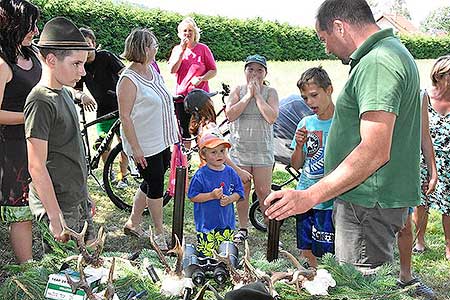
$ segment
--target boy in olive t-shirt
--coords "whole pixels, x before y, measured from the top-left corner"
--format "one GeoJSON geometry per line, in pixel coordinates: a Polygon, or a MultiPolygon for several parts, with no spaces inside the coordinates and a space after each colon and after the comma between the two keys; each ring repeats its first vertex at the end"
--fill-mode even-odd
{"type": "MultiPolygon", "coordinates": [[[[29,165],[29,169],[32,179],[30,191],[30,207],[35,216],[48,221],[50,230],[56,241],[67,242],[68,236],[63,233],[61,214],[69,228],[79,231],[85,220],[92,222],[92,217],[88,209],[87,172],[84,150],[79,129],[79,124],[72,93],[66,86],[73,87],[78,80],[85,74],[84,65],[89,50],[93,50],[86,42],[84,38],[75,25],[69,19],[58,17],[46,22],[39,41],[32,43],[38,48],[43,64],[43,71],[41,81],[33,89],[27,98],[24,111],[29,165]]],[[[88,233],[87,239],[91,238],[88,233]]]]}

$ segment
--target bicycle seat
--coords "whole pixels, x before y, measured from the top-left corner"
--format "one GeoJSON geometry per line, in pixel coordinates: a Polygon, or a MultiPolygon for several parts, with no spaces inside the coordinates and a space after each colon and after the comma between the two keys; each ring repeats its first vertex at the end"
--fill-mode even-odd
{"type": "Polygon", "coordinates": [[[185,96],[183,95],[176,95],[172,97],[174,102],[175,103],[179,103],[184,101],[185,96]]]}
{"type": "Polygon", "coordinates": [[[212,97],[218,94],[218,92],[215,92],[209,93],[203,90],[199,89],[194,89],[189,92],[185,98],[184,104],[185,110],[187,113],[191,114],[197,111],[198,112],[208,100],[212,97]]]}

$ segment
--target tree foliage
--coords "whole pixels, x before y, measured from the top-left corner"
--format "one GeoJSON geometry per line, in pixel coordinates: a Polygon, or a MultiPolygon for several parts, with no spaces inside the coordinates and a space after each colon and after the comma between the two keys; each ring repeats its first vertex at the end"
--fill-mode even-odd
{"type": "Polygon", "coordinates": [[[448,7],[444,7],[436,9],[429,14],[422,24],[422,28],[427,32],[446,31],[444,32],[450,33],[450,6],[446,6],[448,7]]]}
{"type": "MultiPolygon", "coordinates": [[[[279,22],[264,21],[260,18],[242,20],[231,18],[193,14],[194,18],[202,31],[200,41],[208,45],[211,49],[216,59],[224,61],[239,61],[251,54],[258,53],[265,56],[270,60],[286,61],[293,60],[320,60],[334,58],[325,53],[324,46],[319,40],[313,28],[303,28],[279,22]]],[[[122,53],[126,37],[133,28],[140,27],[146,27],[152,30],[158,39],[160,45],[157,60],[165,60],[169,58],[171,49],[180,42],[177,36],[177,26],[184,17],[180,14],[154,9],[147,9],[134,5],[114,2],[110,0],[30,0],[41,9],[41,19],[38,25],[41,29],[44,23],[55,16],[64,16],[69,18],[78,26],[91,27],[97,35],[97,44],[116,53],[122,53]]],[[[442,53],[442,46],[450,49],[449,39],[438,39],[403,37],[407,42],[408,48],[416,58],[435,58],[442,53]]]]}
{"type": "Polygon", "coordinates": [[[409,20],[411,20],[411,16],[405,0],[394,0],[390,9],[390,13],[392,14],[399,15],[403,16],[409,20]]]}

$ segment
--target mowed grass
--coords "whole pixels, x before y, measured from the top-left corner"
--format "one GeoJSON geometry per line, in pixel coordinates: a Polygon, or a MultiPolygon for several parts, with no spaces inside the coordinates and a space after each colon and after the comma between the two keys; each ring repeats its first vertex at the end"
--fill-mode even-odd
{"type": "MultiPolygon", "coordinates": [[[[427,284],[434,288],[436,292],[440,295],[440,299],[450,299],[450,288],[448,284],[450,277],[450,263],[445,259],[443,234],[440,215],[432,210],[427,232],[427,244],[429,250],[422,254],[413,256],[413,271],[427,284]]],[[[89,182],[89,190],[97,205],[97,213],[94,219],[96,226],[104,226],[108,234],[104,251],[134,252],[142,248],[150,248],[149,241],[141,241],[124,235],[122,229],[129,213],[118,209],[114,206],[100,187],[90,177],[89,182]]],[[[345,83],[349,68],[338,61],[296,61],[294,62],[269,62],[267,79],[273,87],[277,89],[280,99],[297,92],[296,82],[304,70],[311,67],[321,65],[328,71],[334,85],[334,100],[345,83]]],[[[243,62],[218,62],[218,75],[210,82],[211,90],[220,90],[222,81],[233,86],[244,82],[243,62]]],[[[284,222],[280,239],[287,250],[297,255],[295,236],[295,220],[291,218],[284,222]]],[[[14,264],[14,259],[9,242],[7,227],[1,223],[0,228],[0,265],[14,264]]],[[[259,255],[266,255],[266,234],[258,231],[250,226],[250,236],[249,240],[252,253],[259,255]]],[[[184,235],[187,242],[194,242],[195,238],[192,204],[186,200],[184,220],[184,235]]],[[[419,60],[418,65],[421,74],[422,86],[425,87],[429,85],[429,73],[433,60],[419,60]]],[[[172,225],[172,201],[164,210],[164,220],[166,231],[170,234],[172,225]]],[[[166,82],[172,92],[174,89],[174,76],[168,73],[166,61],[159,64],[166,82]]],[[[277,165],[274,174],[274,181],[279,183],[289,178],[282,165],[277,165]]],[[[42,256],[39,233],[34,229],[34,258],[39,260],[42,256]]],[[[151,222],[150,216],[143,216],[143,227],[147,229],[151,222]]],[[[3,270],[0,274],[0,283],[9,275],[3,270]]],[[[95,131],[91,130],[89,135],[92,140],[96,139],[95,131]]],[[[217,96],[215,101],[217,109],[221,106],[217,96]]],[[[96,173],[101,179],[101,172],[99,168],[96,173]]],[[[89,113],[88,118],[92,119],[95,115],[89,113]]],[[[398,270],[398,259],[395,264],[398,270]]],[[[295,188],[293,184],[288,188],[295,188]]]]}

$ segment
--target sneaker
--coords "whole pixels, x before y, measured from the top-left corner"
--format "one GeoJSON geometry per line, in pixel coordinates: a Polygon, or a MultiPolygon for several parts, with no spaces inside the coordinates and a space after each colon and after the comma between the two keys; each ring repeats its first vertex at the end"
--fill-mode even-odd
{"type": "Polygon", "coordinates": [[[415,296],[424,297],[425,299],[429,299],[432,300],[436,299],[436,296],[433,290],[429,287],[423,283],[417,278],[413,278],[413,279],[407,282],[402,282],[404,281],[397,280],[397,285],[401,288],[403,289],[413,285],[417,286],[412,290],[415,296]]]}
{"type": "Polygon", "coordinates": [[[238,244],[244,242],[248,237],[248,229],[246,228],[240,228],[236,234],[234,236],[233,242],[238,244]]]}
{"type": "Polygon", "coordinates": [[[164,233],[159,235],[154,235],[154,240],[157,245],[160,249],[160,250],[164,251],[168,251],[168,248],[164,233]]]}
{"type": "Polygon", "coordinates": [[[123,180],[119,180],[116,186],[119,189],[124,189],[128,187],[128,184],[126,178],[121,179],[123,180]]]}
{"type": "Polygon", "coordinates": [[[109,174],[109,178],[111,182],[117,181],[116,180],[116,172],[113,170],[111,170],[109,174]]]}

